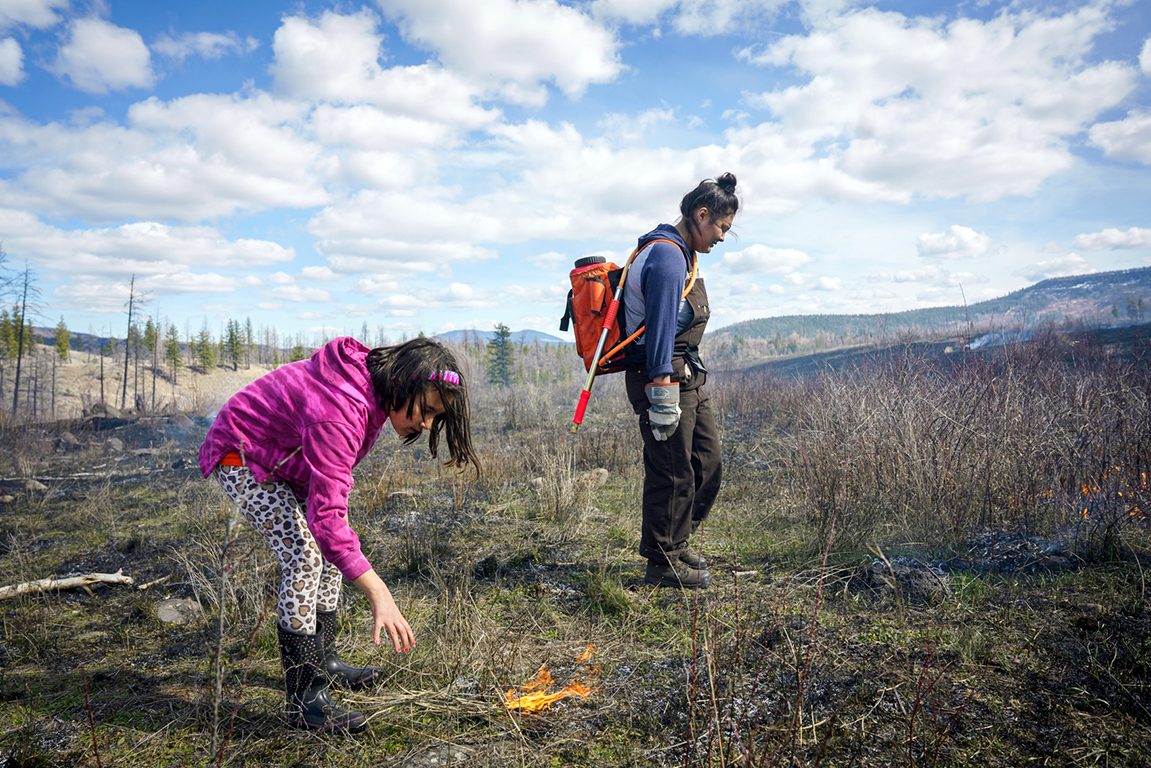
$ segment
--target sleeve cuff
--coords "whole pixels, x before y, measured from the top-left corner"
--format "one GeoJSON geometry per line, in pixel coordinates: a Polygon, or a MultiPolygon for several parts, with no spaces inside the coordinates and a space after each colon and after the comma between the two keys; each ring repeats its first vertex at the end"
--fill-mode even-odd
{"type": "Polygon", "coordinates": [[[370,563],[361,552],[357,551],[345,558],[341,558],[340,562],[333,561],[333,565],[335,565],[346,580],[353,581],[360,576],[373,568],[370,563]]]}

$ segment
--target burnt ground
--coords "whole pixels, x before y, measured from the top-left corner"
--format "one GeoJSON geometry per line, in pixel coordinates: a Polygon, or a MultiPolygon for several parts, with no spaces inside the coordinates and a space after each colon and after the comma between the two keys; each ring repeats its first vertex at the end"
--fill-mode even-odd
{"type": "MultiPolygon", "coordinates": [[[[63,591],[0,601],[0,767],[36,766],[587,765],[831,765],[1142,766],[1151,752],[1151,618],[1141,549],[1088,558],[1069,536],[1040,538],[1010,531],[982,531],[945,556],[905,546],[884,554],[833,552],[828,565],[787,548],[789,522],[735,506],[714,522],[714,538],[702,541],[717,583],[699,595],[647,588],[634,550],[636,474],[615,473],[580,518],[559,521],[537,513],[524,474],[464,487],[453,476],[416,468],[414,450],[378,449],[364,468],[353,503],[368,554],[393,587],[422,641],[410,659],[374,650],[363,641],[364,601],[349,590],[343,639],[348,656],[385,666],[385,682],[356,701],[374,719],[370,733],[354,739],[293,732],[282,727],[280,676],[270,617],[276,574],[250,539],[241,539],[220,642],[219,613],[201,578],[220,578],[211,558],[223,539],[223,500],[199,475],[194,456],[206,424],[128,421],[72,430],[78,443],[60,442],[60,428],[25,436],[26,465],[46,488],[38,491],[13,472],[0,479],[0,568],[4,583],[123,569],[137,584],[63,591]],[[501,706],[505,692],[531,680],[544,664],[558,683],[581,679],[596,689],[586,698],[566,698],[540,714],[509,713],[501,706]],[[187,624],[162,623],[155,610],[163,599],[196,599],[204,612],[187,624]],[[721,530],[750,530],[752,518],[774,547],[730,540],[721,530]],[[220,650],[224,697],[213,698],[211,657],[220,650]],[[223,724],[213,752],[212,726],[217,703],[223,724]],[[575,661],[588,643],[596,647],[590,663],[575,661]],[[140,583],[169,579],[141,592],[140,583]]],[[[490,433],[482,445],[503,444],[507,436],[490,433]]]]}

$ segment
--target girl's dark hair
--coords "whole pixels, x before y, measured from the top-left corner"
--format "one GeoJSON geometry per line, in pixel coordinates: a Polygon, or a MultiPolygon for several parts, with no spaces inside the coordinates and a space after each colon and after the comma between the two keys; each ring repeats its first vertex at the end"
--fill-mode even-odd
{"type": "MultiPolygon", "coordinates": [[[[471,462],[479,474],[480,464],[471,444],[469,411],[465,378],[453,354],[439,343],[429,338],[418,337],[397,345],[375,348],[369,352],[366,363],[379,407],[387,413],[405,406],[409,418],[417,403],[423,408],[428,393],[434,390],[440,395],[445,411],[435,417],[429,436],[429,447],[432,457],[437,456],[440,432],[445,429],[450,458],[444,465],[462,467],[471,462]],[[453,371],[459,375],[459,384],[443,380],[440,371],[453,371]]],[[[410,444],[419,438],[419,433],[405,437],[404,444],[410,444]]]]}
{"type": "Polygon", "coordinates": [[[735,193],[737,182],[736,177],[729,172],[720,175],[715,180],[709,179],[700,182],[695,189],[685,195],[681,202],[680,210],[684,219],[689,219],[692,213],[702,207],[706,207],[710,213],[712,220],[733,215],[738,211],[740,202],[735,193]]]}

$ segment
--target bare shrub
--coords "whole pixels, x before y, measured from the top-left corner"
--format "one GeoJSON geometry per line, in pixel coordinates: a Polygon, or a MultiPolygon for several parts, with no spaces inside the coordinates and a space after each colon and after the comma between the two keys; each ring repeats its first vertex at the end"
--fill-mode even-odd
{"type": "Polygon", "coordinates": [[[584,521],[590,509],[594,490],[593,484],[589,482],[578,482],[578,476],[574,469],[574,454],[570,442],[559,440],[552,443],[548,449],[539,452],[535,465],[541,474],[532,480],[532,486],[535,493],[537,508],[542,516],[557,523],[565,529],[574,525],[577,529],[584,521]]]}
{"type": "Polygon", "coordinates": [[[800,492],[806,516],[814,523],[812,547],[825,540],[837,499],[841,503],[839,545],[857,547],[899,535],[910,541],[948,542],[985,528],[1004,527],[1045,534],[1076,524],[1097,539],[1114,542],[1114,531],[1146,512],[1146,473],[1151,460],[1151,378],[1145,365],[1116,360],[1042,333],[1031,343],[1013,345],[992,355],[970,355],[949,365],[918,358],[908,349],[897,349],[865,369],[795,381],[733,376],[718,389],[736,427],[743,422],[774,426],[758,443],[776,477],[800,492]],[[1104,525],[1100,513],[1109,508],[1114,525],[1104,525]]]}
{"type": "Polygon", "coordinates": [[[274,600],[275,587],[278,583],[279,569],[274,557],[223,492],[208,481],[189,485],[181,495],[181,512],[189,533],[184,545],[176,553],[176,558],[198,602],[215,614],[224,616],[229,625],[237,623],[250,624],[253,616],[264,610],[270,600],[274,600]]]}

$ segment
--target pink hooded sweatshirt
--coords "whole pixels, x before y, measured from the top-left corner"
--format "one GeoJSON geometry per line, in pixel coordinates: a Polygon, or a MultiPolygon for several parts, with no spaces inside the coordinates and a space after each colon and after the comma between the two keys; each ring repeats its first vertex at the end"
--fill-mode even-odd
{"type": "Polygon", "coordinates": [[[281,481],[290,483],[296,495],[305,502],[307,523],[325,559],[335,565],[346,579],[353,580],[372,568],[361,550],[358,537],[347,522],[347,500],[353,484],[352,470],[373,447],[388,417],[377,404],[366,362],[369,349],[351,337],[338,338],[316,351],[312,358],[278,368],[245,387],[225,404],[208,431],[199,455],[202,474],[208,477],[221,459],[230,452],[240,452],[258,482],[281,481]]]}

